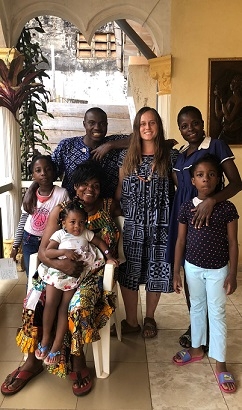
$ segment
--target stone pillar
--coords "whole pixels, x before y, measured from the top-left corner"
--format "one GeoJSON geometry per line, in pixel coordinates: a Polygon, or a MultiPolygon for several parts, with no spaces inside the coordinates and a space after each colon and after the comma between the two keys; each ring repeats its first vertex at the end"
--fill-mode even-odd
{"type": "Polygon", "coordinates": [[[150,68],[149,72],[152,79],[157,80],[158,88],[157,97],[158,95],[158,108],[157,106],[158,111],[161,116],[166,137],[167,138],[173,138],[170,135],[170,109],[171,87],[171,55],[166,55],[168,56],[163,56],[148,60],[150,68]]]}
{"type": "Polygon", "coordinates": [[[21,193],[21,176],[20,153],[20,136],[19,127],[11,112],[4,107],[0,107],[0,144],[1,148],[0,155],[0,162],[1,182],[9,183],[13,183],[13,189],[0,195],[2,218],[2,223],[3,239],[10,239],[14,238],[15,233],[20,216],[20,209],[22,200],[21,193]]]}
{"type": "Polygon", "coordinates": [[[149,106],[153,108],[157,108],[157,99],[156,95],[157,89],[157,84],[156,80],[152,79],[149,72],[149,62],[145,57],[141,56],[133,56],[129,57],[128,76],[128,93],[127,91],[128,98],[132,96],[134,106],[130,113],[131,122],[133,125],[133,120],[135,115],[138,110],[144,106],[149,106]]]}
{"type": "MultiPolygon", "coordinates": [[[[21,189],[21,172],[20,149],[20,135],[19,126],[11,112],[4,107],[0,107],[0,165],[1,185],[9,183],[13,183],[13,190],[0,194],[0,204],[2,216],[2,225],[3,241],[7,240],[6,244],[8,248],[9,243],[14,237],[17,226],[20,216],[20,209],[22,200],[21,189]]],[[[15,56],[16,50],[12,49],[0,49],[0,58],[4,60],[8,57],[8,61],[15,56]],[[9,56],[9,51],[10,53],[10,59],[9,56]]]]}

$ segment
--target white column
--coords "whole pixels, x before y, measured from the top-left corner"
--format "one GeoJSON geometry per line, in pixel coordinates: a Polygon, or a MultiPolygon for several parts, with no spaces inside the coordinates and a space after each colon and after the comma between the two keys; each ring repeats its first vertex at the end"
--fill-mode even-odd
{"type": "Polygon", "coordinates": [[[0,107],[0,164],[1,184],[12,182],[13,186],[12,190],[0,195],[0,204],[2,216],[3,240],[14,238],[15,233],[20,216],[20,209],[22,200],[21,191],[21,172],[20,149],[20,137],[19,126],[10,111],[3,107],[0,107]]]}
{"type": "Polygon", "coordinates": [[[173,137],[171,136],[170,135],[170,108],[171,94],[162,94],[164,95],[158,93],[158,111],[161,117],[165,134],[165,138],[167,139],[171,139],[173,137]]]}
{"type": "Polygon", "coordinates": [[[151,78],[156,79],[158,84],[157,103],[157,108],[160,115],[162,119],[165,133],[165,137],[168,139],[173,137],[170,134],[170,111],[171,89],[171,55],[164,56],[158,57],[149,60],[150,68],[150,74],[151,78]]]}

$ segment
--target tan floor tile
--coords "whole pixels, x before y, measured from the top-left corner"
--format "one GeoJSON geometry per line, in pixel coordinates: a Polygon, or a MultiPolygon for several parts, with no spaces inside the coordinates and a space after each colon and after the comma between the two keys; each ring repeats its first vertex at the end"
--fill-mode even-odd
{"type": "Polygon", "coordinates": [[[23,301],[26,295],[26,285],[22,284],[17,284],[11,291],[8,295],[6,299],[6,303],[18,303],[23,304],[23,301]]]}
{"type": "MultiPolygon", "coordinates": [[[[157,338],[145,340],[140,335],[124,336],[121,343],[115,338],[111,338],[111,373],[108,379],[96,379],[91,346],[87,347],[87,360],[94,376],[94,389],[88,396],[78,398],[73,396],[70,379],[62,380],[45,372],[30,382],[27,387],[13,397],[5,397],[0,394],[0,409],[18,409],[81,410],[85,408],[92,410],[152,410],[151,404],[147,360],[149,364],[153,410],[216,410],[242,410],[242,352],[241,348],[242,332],[242,270],[238,280],[238,288],[235,294],[228,298],[227,316],[228,330],[228,342],[227,357],[228,369],[234,374],[239,391],[232,395],[221,393],[217,385],[211,366],[214,366],[214,361],[205,357],[202,362],[180,367],[175,366],[172,362],[172,357],[180,348],[178,341],[179,336],[185,331],[189,323],[189,316],[185,301],[184,294],[178,295],[174,293],[162,295],[156,313],[156,318],[159,330],[157,338]]],[[[19,279],[15,281],[0,281],[0,383],[4,380],[7,374],[14,370],[19,364],[23,357],[15,342],[16,329],[21,323],[22,302],[26,279],[25,272],[18,272],[19,279]]],[[[142,324],[142,311],[145,315],[145,293],[144,286],[140,286],[138,314],[139,323],[142,324]]],[[[125,317],[124,307],[121,298],[121,319],[125,317]]]]}
{"type": "Polygon", "coordinates": [[[228,297],[234,305],[239,304],[241,304],[242,302],[242,282],[239,282],[238,288],[237,289],[233,294],[228,297]]]}
{"type": "MultiPolygon", "coordinates": [[[[158,334],[156,338],[146,340],[146,349],[147,359],[148,363],[172,363],[172,358],[176,353],[182,349],[178,342],[179,337],[182,331],[179,330],[158,330],[158,334]]],[[[206,355],[203,360],[203,363],[208,363],[208,359],[206,355]]]]}
{"type": "MultiPolygon", "coordinates": [[[[23,357],[23,355],[20,351],[19,347],[16,344],[15,338],[16,336],[16,329],[14,328],[1,328],[0,331],[0,362],[17,361],[21,361],[23,357]]],[[[3,363],[0,363],[0,369],[2,364],[3,363]]]]}
{"type": "Polygon", "coordinates": [[[9,327],[14,328],[12,327],[18,328],[21,324],[22,307],[23,307],[21,303],[14,304],[14,303],[5,303],[1,305],[0,310],[0,327],[9,327]]]}
{"type": "Polygon", "coordinates": [[[241,316],[242,316],[242,304],[236,304],[236,308],[241,316]]]}
{"type": "MultiPolygon", "coordinates": [[[[158,329],[186,329],[189,325],[189,315],[187,307],[185,304],[179,305],[160,305],[162,304],[158,305],[155,314],[155,321],[156,319],[158,329]]],[[[144,315],[143,307],[144,309],[144,305],[142,305],[142,310],[144,315]]]]}
{"type": "Polygon", "coordinates": [[[153,410],[175,409],[198,410],[227,410],[223,397],[217,385],[214,374],[210,365],[199,362],[189,365],[180,367],[170,364],[149,363],[149,370],[151,390],[153,410]]]}
{"type": "Polygon", "coordinates": [[[120,363],[117,367],[111,367],[111,373],[109,377],[105,379],[94,379],[94,389],[89,395],[78,399],[77,410],[81,410],[85,409],[92,410],[152,410],[151,403],[149,385],[147,365],[146,363],[120,363]]]}
{"type": "Polygon", "coordinates": [[[6,409],[40,409],[45,410],[59,409],[72,410],[76,409],[77,397],[73,395],[72,388],[71,389],[72,383],[69,379],[60,379],[59,377],[51,375],[46,370],[28,383],[22,390],[15,395],[10,397],[6,397],[3,403],[6,409]]]}
{"type": "MultiPolygon", "coordinates": [[[[8,374],[9,374],[15,369],[19,367],[20,363],[20,361],[12,362],[3,362],[1,359],[0,370],[0,384],[1,386],[8,374]]],[[[0,393],[0,409],[4,408],[5,409],[9,408],[8,405],[8,398],[7,398],[0,393]]]]}
{"type": "Polygon", "coordinates": [[[226,314],[227,328],[230,329],[242,329],[242,318],[240,314],[234,305],[228,305],[226,308],[226,314]]]}
{"type": "Polygon", "coordinates": [[[111,343],[111,362],[146,362],[146,353],[144,340],[140,334],[134,335],[124,335],[121,342],[114,338],[112,338],[111,343]]]}
{"type": "Polygon", "coordinates": [[[5,294],[0,294],[0,306],[5,302],[6,298],[5,294]]]}
{"type": "Polygon", "coordinates": [[[21,284],[26,286],[27,284],[27,279],[25,271],[23,272],[21,272],[19,278],[18,284],[21,284]]]}
{"type": "MultiPolygon", "coordinates": [[[[138,334],[124,335],[121,342],[115,337],[111,337],[110,342],[110,352],[111,362],[116,362],[118,363],[123,362],[146,362],[146,352],[144,339],[142,338],[141,333],[138,334]]],[[[93,362],[93,358],[92,347],[88,345],[87,352],[87,360],[93,362]]],[[[117,366],[114,363],[113,366],[117,366]]]]}
{"type": "Polygon", "coordinates": [[[242,351],[241,346],[242,334],[242,330],[228,330],[227,341],[227,363],[238,363],[242,365],[242,351]]]}
{"type": "MultiPolygon", "coordinates": [[[[146,355],[145,344],[143,339],[140,334],[138,335],[131,335],[123,337],[122,342],[118,341],[117,338],[111,338],[110,353],[111,362],[113,362],[113,366],[116,367],[122,362],[146,362],[146,355]]],[[[93,358],[92,347],[88,345],[87,353],[86,357],[87,357],[88,362],[93,362],[93,358]]]]}
{"type": "Polygon", "coordinates": [[[0,295],[4,295],[7,296],[15,285],[19,282],[18,281],[17,279],[15,280],[16,279],[12,280],[0,280],[0,295]]]}

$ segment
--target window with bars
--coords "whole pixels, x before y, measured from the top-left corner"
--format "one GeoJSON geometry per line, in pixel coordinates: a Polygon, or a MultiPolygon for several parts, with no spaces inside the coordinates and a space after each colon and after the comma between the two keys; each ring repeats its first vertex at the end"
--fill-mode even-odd
{"type": "Polygon", "coordinates": [[[77,58],[91,58],[116,59],[116,46],[115,37],[114,33],[95,33],[93,37],[90,46],[86,41],[84,37],[81,33],[77,33],[77,58]]]}

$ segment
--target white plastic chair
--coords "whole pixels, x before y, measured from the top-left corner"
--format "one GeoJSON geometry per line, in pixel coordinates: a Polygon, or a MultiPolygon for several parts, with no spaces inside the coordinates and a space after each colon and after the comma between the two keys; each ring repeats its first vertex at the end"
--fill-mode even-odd
{"type": "MultiPolygon", "coordinates": [[[[107,324],[99,331],[101,339],[98,341],[92,343],[93,354],[96,373],[97,378],[105,378],[109,376],[110,372],[110,320],[108,320],[107,324]]],[[[106,263],[104,271],[103,284],[103,290],[109,291],[113,291],[116,295],[116,307],[115,311],[113,315],[116,328],[117,336],[118,340],[121,341],[121,324],[119,304],[119,299],[118,284],[116,281],[114,284],[114,265],[106,263]]],[[[36,271],[39,264],[38,255],[39,254],[35,253],[30,256],[29,270],[28,287],[28,292],[32,287],[32,277],[36,271]]],[[[119,244],[118,249],[119,259],[121,263],[125,261],[123,250],[122,230],[124,217],[119,216],[121,217],[115,218],[115,222],[119,230],[120,234],[119,244]]]]}
{"type": "MultiPolygon", "coordinates": [[[[101,339],[99,341],[92,343],[94,361],[96,372],[97,378],[105,378],[109,376],[110,372],[110,328],[111,324],[109,320],[105,326],[99,331],[101,339]]],[[[119,291],[117,282],[114,283],[114,265],[106,263],[104,271],[103,285],[103,289],[107,291],[113,291],[116,295],[116,308],[114,314],[113,314],[117,335],[118,340],[121,341],[121,323],[119,301],[119,291]]],[[[119,229],[120,235],[118,246],[118,254],[120,263],[126,262],[123,251],[123,238],[122,234],[124,219],[123,215],[118,217],[114,218],[115,223],[119,229]]]]}

